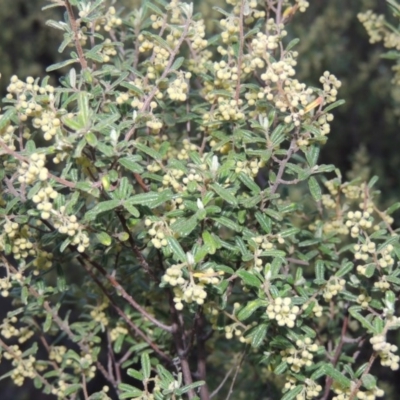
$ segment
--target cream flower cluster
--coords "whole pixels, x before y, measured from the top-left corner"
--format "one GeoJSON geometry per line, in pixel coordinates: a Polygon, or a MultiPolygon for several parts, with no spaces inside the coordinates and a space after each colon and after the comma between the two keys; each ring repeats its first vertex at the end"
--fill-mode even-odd
{"type": "Polygon", "coordinates": [[[172,234],[168,226],[162,221],[153,221],[149,219],[145,219],[145,225],[147,228],[147,233],[152,237],[151,242],[156,249],[160,249],[168,245],[167,239],[166,238],[172,234]]]}
{"type": "Polygon", "coordinates": [[[33,119],[32,124],[35,128],[40,128],[43,133],[43,137],[46,141],[50,141],[57,133],[59,129],[61,124],[61,120],[57,117],[55,111],[43,111],[41,114],[33,119]]]}
{"type": "Polygon", "coordinates": [[[398,351],[397,346],[391,344],[386,342],[386,337],[383,335],[376,335],[371,338],[370,341],[374,350],[378,353],[381,361],[381,365],[389,367],[394,371],[399,369],[400,356],[393,354],[398,351]]]}
{"type": "Polygon", "coordinates": [[[325,71],[319,81],[323,84],[323,88],[325,97],[325,102],[327,103],[331,103],[337,100],[338,89],[341,87],[341,82],[332,74],[328,71],[325,71]]]}
{"type": "Polygon", "coordinates": [[[98,322],[103,328],[107,326],[109,323],[108,317],[107,317],[105,312],[104,311],[108,306],[108,302],[104,302],[91,310],[90,315],[94,321],[98,322]]]}
{"type": "MultiPolygon", "coordinates": [[[[311,379],[307,378],[304,382],[302,391],[294,398],[297,400],[306,400],[315,398],[319,396],[322,390],[322,386],[317,383],[311,379]]],[[[295,388],[300,383],[294,377],[288,376],[285,384],[283,390],[283,394],[295,388]]]]}
{"type": "Polygon", "coordinates": [[[32,201],[35,203],[38,210],[41,211],[41,218],[45,220],[49,219],[53,209],[53,205],[51,201],[57,198],[58,194],[52,187],[52,186],[46,183],[40,189],[32,198],[32,201]]]}
{"type": "Polygon", "coordinates": [[[235,173],[240,174],[238,173],[243,173],[253,178],[257,176],[259,169],[265,166],[265,162],[263,160],[253,159],[252,160],[236,161],[235,173]]]}
{"type": "Polygon", "coordinates": [[[3,354],[5,359],[10,360],[12,365],[14,368],[11,374],[11,378],[16,386],[22,386],[26,377],[32,379],[36,377],[35,362],[36,362],[35,358],[31,355],[26,358],[22,358],[22,352],[18,345],[11,345],[10,348],[12,352],[5,350],[3,354]]]}
{"type": "Polygon", "coordinates": [[[63,358],[67,351],[67,349],[65,346],[61,345],[59,346],[52,346],[49,355],[49,359],[58,363],[59,364],[61,364],[63,360],[63,358]]]}
{"type": "Polygon", "coordinates": [[[207,296],[205,288],[206,285],[217,285],[220,281],[220,274],[210,267],[200,271],[188,271],[188,275],[185,275],[184,270],[185,267],[192,267],[187,263],[183,263],[181,264],[175,264],[170,266],[165,272],[162,278],[162,281],[172,286],[175,296],[173,300],[175,304],[176,309],[181,310],[183,309],[183,302],[190,303],[196,302],[199,305],[203,305],[207,296]]]}
{"type": "Polygon", "coordinates": [[[1,329],[0,333],[5,339],[9,339],[13,337],[15,337],[19,335],[20,330],[11,324],[16,324],[18,321],[17,317],[14,316],[9,319],[7,318],[3,319],[3,322],[0,327],[1,329]]]}
{"type": "Polygon", "coordinates": [[[185,79],[190,79],[192,73],[188,72],[184,74],[179,74],[177,78],[171,82],[167,90],[168,95],[171,100],[182,101],[186,101],[187,97],[187,93],[189,86],[185,79]]]}
{"type": "Polygon", "coordinates": [[[374,282],[374,287],[382,291],[386,291],[386,290],[390,289],[391,285],[390,284],[387,280],[387,276],[386,275],[382,275],[381,277],[380,275],[379,281],[374,282]]]}
{"type": "Polygon", "coordinates": [[[199,305],[203,305],[207,296],[207,293],[204,288],[204,285],[190,283],[188,286],[183,289],[180,287],[174,287],[173,291],[175,296],[173,300],[175,304],[175,308],[178,310],[183,310],[183,301],[189,304],[194,302],[199,305]]]}
{"type": "Polygon", "coordinates": [[[376,43],[381,41],[384,39],[386,31],[385,28],[385,17],[382,15],[378,15],[374,13],[370,10],[366,11],[368,12],[363,13],[359,13],[358,16],[359,21],[363,24],[370,38],[370,43],[376,43]]]}
{"type": "MultiPolygon", "coordinates": [[[[320,318],[322,316],[323,308],[317,301],[314,301],[314,305],[312,311],[312,312],[316,318],[320,318]]],[[[308,304],[306,302],[304,305],[303,303],[302,309],[305,310],[308,308],[308,304]]]]}
{"type": "MultiPolygon", "coordinates": [[[[245,333],[249,328],[250,327],[246,327],[239,323],[236,322],[230,325],[226,325],[224,329],[225,331],[225,338],[229,340],[231,340],[233,337],[238,338],[241,343],[251,343],[252,340],[251,337],[246,338],[245,335],[244,337],[245,333]]],[[[253,322],[250,326],[251,327],[256,325],[257,324],[253,322]]]]}
{"type": "Polygon", "coordinates": [[[294,328],[296,318],[299,311],[300,310],[298,306],[292,306],[292,299],[288,297],[284,298],[278,297],[271,302],[268,306],[266,311],[268,316],[270,320],[276,320],[279,326],[286,326],[290,328],[294,328]]]}
{"type": "Polygon", "coordinates": [[[295,373],[299,373],[302,367],[308,367],[312,365],[313,355],[318,349],[318,345],[312,342],[311,338],[306,338],[303,340],[299,338],[296,342],[296,348],[289,348],[281,351],[282,361],[286,361],[290,365],[290,369],[295,373]]]}
{"type": "MultiPolygon", "coordinates": [[[[103,17],[98,19],[95,26],[95,31],[100,31],[102,27],[103,27],[106,32],[108,32],[116,28],[121,25],[122,25],[122,19],[116,16],[116,12],[115,7],[111,6],[112,7],[109,7],[106,13],[103,17]]],[[[87,12],[84,11],[86,10],[82,10],[78,13],[81,18],[86,16],[87,12]]],[[[91,26],[89,23],[88,25],[89,29],[91,26]]]]}
{"type": "Polygon", "coordinates": [[[128,329],[120,324],[117,325],[117,326],[110,330],[110,338],[112,342],[114,342],[121,336],[125,336],[129,333],[128,329]]]}
{"type": "Polygon", "coordinates": [[[346,283],[347,282],[343,279],[338,278],[334,276],[329,279],[323,291],[323,296],[326,301],[329,301],[341,291],[344,289],[346,283]]]}
{"type": "Polygon", "coordinates": [[[371,229],[373,220],[371,217],[370,213],[366,211],[349,211],[347,214],[347,218],[346,225],[350,230],[351,237],[356,238],[359,236],[361,230],[371,229]]]}
{"type": "MultiPolygon", "coordinates": [[[[384,391],[377,387],[374,388],[369,390],[363,391],[359,389],[356,394],[356,398],[361,400],[374,400],[378,397],[384,397],[384,391]]],[[[344,388],[335,383],[331,386],[336,396],[333,397],[332,400],[349,400],[351,395],[351,388],[344,388]]]]}
{"type": "Polygon", "coordinates": [[[19,175],[18,180],[21,183],[25,183],[29,185],[35,184],[36,180],[45,181],[48,179],[48,170],[45,166],[46,157],[45,154],[33,153],[29,158],[28,163],[23,161],[17,171],[19,175]]]}
{"type": "Polygon", "coordinates": [[[79,223],[76,216],[74,215],[69,216],[65,214],[65,206],[61,206],[58,214],[53,218],[55,219],[54,226],[60,233],[68,235],[71,239],[71,243],[77,247],[78,252],[84,252],[89,245],[90,241],[88,234],[84,231],[82,226],[79,223]]]}
{"type": "Polygon", "coordinates": [[[369,306],[369,304],[372,299],[371,297],[365,294],[360,294],[357,298],[357,303],[359,303],[360,304],[362,308],[367,309],[369,306]]]}

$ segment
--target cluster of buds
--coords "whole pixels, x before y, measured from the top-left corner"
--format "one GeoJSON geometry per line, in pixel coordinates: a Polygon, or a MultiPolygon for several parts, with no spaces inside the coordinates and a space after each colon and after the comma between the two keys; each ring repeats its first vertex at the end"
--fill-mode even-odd
{"type": "Polygon", "coordinates": [[[386,290],[390,289],[390,284],[387,280],[387,276],[386,275],[382,275],[381,277],[380,275],[379,281],[375,282],[374,283],[374,287],[382,291],[386,291],[386,290]]]}
{"type": "Polygon", "coordinates": [[[167,90],[167,92],[171,100],[182,101],[182,102],[187,100],[188,83],[184,80],[186,79],[190,79],[192,73],[188,72],[183,75],[184,74],[180,74],[180,76],[171,82],[167,90]]]}
{"type": "Polygon", "coordinates": [[[298,373],[302,367],[312,366],[313,355],[318,349],[318,345],[312,342],[311,338],[306,337],[304,340],[298,339],[296,343],[297,348],[289,348],[281,351],[282,360],[287,362],[290,366],[290,368],[293,372],[298,373]]]}
{"type": "Polygon", "coordinates": [[[328,71],[325,71],[319,81],[323,84],[323,88],[325,96],[325,101],[326,103],[330,103],[336,101],[337,98],[338,90],[341,86],[341,82],[332,74],[328,71]]]}
{"type": "Polygon", "coordinates": [[[33,119],[32,123],[35,128],[40,128],[44,134],[43,138],[48,141],[52,139],[56,134],[61,124],[61,120],[57,117],[55,112],[51,111],[43,111],[41,115],[33,119]]]}
{"type": "MultiPolygon", "coordinates": [[[[122,25],[122,19],[116,16],[116,12],[115,7],[111,6],[107,11],[107,13],[101,18],[96,21],[95,30],[96,31],[100,31],[103,25],[105,31],[108,32],[117,27],[121,25],[122,25]]],[[[88,13],[84,10],[82,10],[79,14],[80,17],[85,17],[88,13]]],[[[91,27],[89,23],[88,25],[90,27],[91,27]]]]}
{"type": "Polygon", "coordinates": [[[56,362],[56,363],[61,364],[63,360],[64,356],[67,351],[67,349],[65,346],[61,345],[62,346],[52,346],[49,355],[49,359],[56,362]]]}
{"type": "Polygon", "coordinates": [[[35,203],[38,210],[41,211],[41,218],[45,220],[49,219],[51,212],[53,209],[53,203],[50,201],[55,199],[59,194],[47,183],[32,197],[32,201],[35,203]]]}
{"type": "Polygon", "coordinates": [[[82,253],[90,245],[90,240],[88,234],[84,231],[78,221],[76,216],[74,215],[69,216],[65,214],[65,206],[61,206],[59,210],[59,214],[57,215],[57,219],[54,223],[54,227],[62,234],[66,234],[71,237],[71,243],[76,246],[78,251],[82,253]]]}
{"type": "MultiPolygon", "coordinates": [[[[312,399],[318,397],[323,387],[311,379],[308,378],[304,380],[304,385],[302,391],[296,395],[295,400],[305,400],[312,399]]],[[[283,390],[283,394],[291,390],[296,388],[300,383],[292,376],[288,376],[285,384],[283,390]]]]}
{"type": "Polygon", "coordinates": [[[332,198],[330,194],[324,194],[321,199],[323,206],[328,209],[335,209],[336,205],[336,203],[335,199],[332,198]]]}
{"type": "Polygon", "coordinates": [[[180,287],[176,287],[173,289],[175,297],[173,299],[175,306],[177,310],[183,310],[183,301],[189,304],[194,302],[199,305],[203,305],[205,300],[207,296],[207,293],[204,288],[204,285],[198,285],[191,282],[183,289],[180,287]]]}
{"type": "Polygon", "coordinates": [[[265,166],[265,161],[261,160],[254,159],[250,161],[238,161],[236,162],[235,173],[239,174],[240,173],[242,172],[247,175],[251,177],[256,177],[259,171],[259,169],[265,166]]]}
{"type": "Polygon", "coordinates": [[[110,338],[112,342],[114,342],[121,336],[126,336],[128,333],[128,329],[124,326],[119,323],[119,324],[110,331],[110,338]]]}
{"type": "Polygon", "coordinates": [[[399,369],[399,365],[400,357],[394,354],[398,350],[397,346],[391,344],[386,342],[386,337],[383,335],[376,335],[371,338],[370,341],[375,352],[377,352],[381,360],[381,365],[389,367],[394,371],[399,369]]]}
{"type": "Polygon", "coordinates": [[[43,154],[33,153],[29,158],[29,162],[23,162],[17,172],[19,173],[18,180],[21,183],[25,183],[30,185],[34,183],[38,179],[41,181],[46,181],[48,178],[48,170],[45,166],[46,156],[43,154]]]}
{"type": "Polygon", "coordinates": [[[344,289],[346,282],[344,279],[341,279],[337,277],[334,276],[329,279],[323,291],[323,296],[326,301],[329,301],[340,292],[344,289]]]}
{"type": "Polygon", "coordinates": [[[292,300],[288,297],[284,298],[278,297],[271,302],[268,306],[266,311],[268,316],[270,320],[276,320],[279,326],[286,326],[290,328],[294,328],[296,318],[299,311],[300,310],[298,306],[292,306],[292,300]]]}
{"type": "Polygon", "coordinates": [[[358,211],[354,212],[350,210],[347,214],[347,218],[346,225],[350,230],[351,237],[356,238],[360,235],[360,230],[368,229],[372,227],[372,219],[370,213],[366,211],[358,211]]]}
{"type": "MultiPolygon", "coordinates": [[[[225,326],[224,331],[225,329],[225,335],[226,339],[230,340],[234,337],[238,339],[242,343],[251,343],[251,337],[245,337],[245,332],[250,328],[236,322],[232,324],[225,326]]],[[[257,324],[253,322],[250,326],[251,327],[256,325],[257,324]]]]}
{"type": "MultiPolygon", "coordinates": [[[[223,97],[218,97],[218,106],[217,111],[214,115],[215,118],[225,121],[230,121],[228,120],[235,121],[240,120],[244,118],[244,114],[240,108],[243,103],[242,99],[237,100],[233,99],[230,100],[223,97]]],[[[203,117],[204,120],[207,120],[206,116],[209,116],[209,114],[204,114],[203,117]]]]}
{"type": "Polygon", "coordinates": [[[145,225],[148,229],[148,234],[152,237],[151,242],[156,249],[160,249],[168,245],[168,243],[166,237],[171,234],[170,233],[165,224],[161,221],[153,221],[149,219],[145,219],[145,225]]]}
{"type": "Polygon", "coordinates": [[[365,294],[360,294],[357,298],[357,304],[358,302],[361,306],[361,307],[365,309],[369,307],[369,303],[372,299],[371,297],[365,294]]]}
{"type": "Polygon", "coordinates": [[[93,309],[90,313],[90,315],[94,321],[98,322],[103,328],[108,325],[109,321],[104,311],[107,308],[108,304],[107,302],[103,302],[103,303],[93,309]]]}
{"type": "MultiPolygon", "coordinates": [[[[322,316],[323,308],[322,306],[318,304],[319,303],[315,301],[313,302],[314,304],[312,310],[312,312],[316,318],[320,318],[322,316]]],[[[306,302],[304,305],[303,303],[302,309],[305,310],[308,308],[308,304],[306,302]]]]}

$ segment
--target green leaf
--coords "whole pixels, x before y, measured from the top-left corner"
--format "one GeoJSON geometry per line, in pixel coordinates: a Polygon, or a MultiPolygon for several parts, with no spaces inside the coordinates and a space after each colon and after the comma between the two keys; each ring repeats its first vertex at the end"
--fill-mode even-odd
{"type": "Polygon", "coordinates": [[[354,266],[354,264],[350,261],[346,263],[335,273],[335,276],[340,277],[341,277],[346,275],[353,270],[354,266]]]}
{"type": "Polygon", "coordinates": [[[297,395],[301,393],[303,391],[304,387],[303,385],[299,385],[301,386],[296,386],[296,387],[292,389],[284,395],[281,399],[282,400],[291,400],[295,399],[297,395]]]}
{"type": "Polygon", "coordinates": [[[211,234],[207,231],[203,231],[202,235],[203,241],[208,250],[208,254],[215,254],[217,248],[219,248],[218,244],[216,243],[211,234]]]}
{"type": "Polygon", "coordinates": [[[184,237],[188,235],[195,229],[198,224],[197,218],[195,216],[191,216],[193,217],[187,219],[185,218],[181,218],[179,219],[171,225],[171,229],[179,235],[179,236],[184,237]]]}
{"type": "Polygon", "coordinates": [[[142,143],[136,141],[134,145],[136,148],[146,154],[152,158],[157,160],[161,160],[162,158],[161,154],[157,151],[149,147],[142,143]]]}
{"type": "Polygon", "coordinates": [[[256,299],[247,303],[245,307],[240,310],[237,315],[238,319],[241,321],[243,321],[250,317],[259,307],[261,307],[265,306],[265,302],[264,301],[260,299],[256,299]]]}
{"type": "Polygon", "coordinates": [[[185,253],[180,244],[174,237],[170,236],[166,238],[170,249],[175,257],[175,259],[181,262],[186,262],[187,258],[185,253]]]}
{"type": "Polygon", "coordinates": [[[316,279],[319,280],[324,280],[325,267],[322,261],[320,260],[318,260],[315,267],[315,271],[316,279]]]}
{"type": "Polygon", "coordinates": [[[371,189],[379,179],[379,177],[375,175],[375,176],[372,177],[368,183],[368,188],[370,188],[371,189]]]}
{"type": "Polygon", "coordinates": [[[129,399],[136,398],[142,395],[143,393],[142,391],[128,384],[120,383],[118,386],[119,389],[125,393],[122,393],[118,395],[119,399],[129,399]]]}
{"type": "Polygon", "coordinates": [[[46,68],[46,72],[50,72],[64,67],[71,64],[76,63],[79,61],[76,59],[70,59],[54,64],[53,64],[46,68]]]}
{"type": "Polygon", "coordinates": [[[96,236],[99,242],[104,245],[106,246],[110,246],[112,242],[112,238],[105,232],[101,232],[96,235],[96,236]]]}
{"type": "Polygon", "coordinates": [[[246,186],[253,192],[258,193],[256,194],[260,193],[261,189],[260,188],[249,175],[245,174],[242,172],[241,172],[238,177],[239,177],[240,181],[246,186]]]}
{"type": "Polygon", "coordinates": [[[213,184],[209,186],[223,199],[230,204],[235,206],[238,204],[237,201],[236,197],[228,190],[216,183],[213,184]]]}
{"type": "Polygon", "coordinates": [[[81,384],[70,384],[72,385],[68,385],[66,389],[63,390],[63,394],[64,396],[68,396],[81,390],[82,387],[81,384]]]}
{"type": "Polygon", "coordinates": [[[159,206],[163,204],[168,200],[172,199],[173,195],[171,191],[168,189],[161,192],[149,192],[131,196],[127,202],[131,205],[139,205],[146,206],[150,208],[154,208],[159,206]]]}
{"type": "Polygon", "coordinates": [[[129,170],[134,173],[142,173],[144,170],[142,166],[136,162],[138,157],[132,156],[129,157],[124,157],[118,160],[119,164],[123,166],[125,168],[129,170]]]}
{"type": "Polygon", "coordinates": [[[262,287],[261,286],[261,281],[254,275],[247,271],[243,270],[239,270],[236,274],[241,278],[246,285],[251,286],[258,288],[262,287]]]}
{"type": "Polygon", "coordinates": [[[126,210],[133,216],[137,218],[141,216],[140,215],[139,210],[130,203],[130,199],[126,200],[123,205],[126,210]]]}
{"type": "Polygon", "coordinates": [[[157,6],[156,6],[152,0],[148,1],[146,1],[144,5],[145,5],[146,8],[148,8],[160,16],[163,16],[164,14],[164,12],[157,6]]]}
{"type": "Polygon", "coordinates": [[[329,376],[342,387],[345,388],[349,388],[351,383],[351,380],[349,379],[340,372],[333,367],[332,364],[325,364],[324,368],[325,372],[325,374],[329,376]]]}
{"type": "Polygon", "coordinates": [[[316,145],[312,145],[308,147],[306,153],[305,151],[306,158],[308,163],[311,168],[315,166],[318,160],[318,159],[320,152],[320,147],[316,145]]]}
{"type": "Polygon", "coordinates": [[[8,109],[4,114],[0,115],[0,130],[4,128],[8,123],[11,119],[14,114],[15,114],[15,110],[11,108],[12,109],[8,109]]]}
{"type": "Polygon", "coordinates": [[[191,390],[201,386],[205,384],[205,381],[197,381],[190,384],[186,385],[181,388],[176,390],[176,394],[179,395],[186,393],[191,390]]]}
{"type": "Polygon", "coordinates": [[[214,218],[212,218],[213,220],[226,227],[232,230],[237,232],[241,232],[243,228],[233,220],[223,216],[222,217],[214,218]]]}
{"type": "Polygon", "coordinates": [[[290,50],[297,45],[300,41],[300,39],[296,38],[294,39],[292,39],[288,44],[286,48],[286,51],[289,51],[290,50]]]}
{"type": "Polygon", "coordinates": [[[254,329],[250,336],[251,336],[252,340],[251,345],[255,348],[259,347],[262,343],[266,335],[267,331],[267,325],[265,324],[260,324],[254,329]]]}
{"type": "Polygon", "coordinates": [[[150,359],[148,353],[143,353],[141,357],[141,365],[143,377],[146,382],[150,377],[151,373],[151,366],[150,359]]]}
{"type": "Polygon", "coordinates": [[[170,69],[171,70],[178,70],[182,65],[185,59],[184,57],[178,57],[174,62],[170,69]]]}
{"type": "Polygon", "coordinates": [[[121,204],[120,200],[110,200],[99,203],[85,214],[84,218],[86,221],[90,221],[95,219],[100,213],[104,213],[105,212],[110,211],[116,208],[121,204]]]}
{"type": "Polygon", "coordinates": [[[367,390],[372,390],[372,389],[376,388],[376,378],[372,375],[370,374],[366,374],[361,377],[362,382],[364,386],[367,390]]]}
{"type": "Polygon", "coordinates": [[[269,208],[268,208],[264,210],[264,213],[277,220],[280,221],[283,219],[282,214],[276,211],[269,208]]]}
{"type": "Polygon", "coordinates": [[[363,327],[367,329],[370,333],[377,333],[374,326],[365,317],[360,314],[360,312],[363,309],[359,306],[353,306],[349,308],[349,313],[356,319],[360,322],[363,327]]]}
{"type": "Polygon", "coordinates": [[[87,132],[89,133],[85,134],[85,138],[87,142],[90,146],[95,147],[97,145],[98,141],[96,135],[92,132],[87,132]]]}
{"type": "Polygon", "coordinates": [[[340,106],[344,104],[345,104],[345,100],[341,99],[331,104],[325,108],[324,108],[323,112],[325,113],[331,111],[331,110],[340,106]]]}
{"type": "Polygon", "coordinates": [[[298,228],[292,227],[294,228],[289,228],[284,230],[280,232],[280,236],[283,238],[295,235],[301,230],[298,228]]]}
{"type": "Polygon", "coordinates": [[[272,225],[271,219],[264,214],[260,213],[262,212],[257,211],[255,214],[255,216],[261,227],[264,231],[266,234],[271,233],[272,225]]]}
{"type": "Polygon", "coordinates": [[[311,193],[313,197],[316,201],[320,201],[322,197],[322,194],[321,189],[315,177],[310,177],[308,181],[309,188],[311,193]]]}

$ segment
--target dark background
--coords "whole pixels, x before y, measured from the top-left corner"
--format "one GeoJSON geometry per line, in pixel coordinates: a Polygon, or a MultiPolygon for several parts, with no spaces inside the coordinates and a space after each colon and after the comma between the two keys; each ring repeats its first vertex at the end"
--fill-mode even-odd
{"type": "MultiPolygon", "coordinates": [[[[380,203],[382,208],[400,199],[400,158],[399,154],[400,144],[399,124],[400,120],[400,89],[391,83],[393,61],[379,58],[384,51],[382,44],[371,45],[365,30],[357,18],[357,13],[371,8],[380,13],[389,14],[384,1],[364,0],[313,0],[307,13],[297,15],[289,28],[289,37],[299,37],[301,41],[297,48],[300,54],[297,68],[299,80],[319,87],[319,78],[326,69],[332,72],[343,82],[338,97],[346,100],[346,104],[334,111],[335,119],[332,124],[328,142],[323,149],[320,163],[332,163],[339,167],[344,177],[362,176],[369,178],[374,175],[379,175],[378,186],[382,192],[380,203]]],[[[45,67],[66,58],[68,54],[58,54],[57,49],[62,39],[62,33],[45,25],[46,19],[60,20],[61,9],[56,8],[41,12],[41,7],[48,3],[44,0],[0,0],[0,71],[3,75],[0,84],[0,95],[4,96],[11,75],[15,74],[23,80],[28,76],[39,77],[46,76],[45,67]]],[[[54,399],[34,390],[28,380],[22,388],[15,388],[8,379],[0,381],[0,400],[35,400],[54,399]]],[[[397,400],[400,390],[400,374],[391,372],[388,368],[379,370],[379,365],[377,372],[383,379],[381,386],[386,392],[385,399],[397,400]]],[[[198,0],[197,5],[205,15],[208,25],[217,26],[213,21],[219,15],[212,10],[213,5],[225,6],[223,1],[198,0]]],[[[0,321],[9,307],[9,301],[0,297],[0,321]]],[[[0,365],[0,376],[8,371],[8,365],[3,361],[0,365]]],[[[117,4],[131,5],[139,1],[121,0],[117,4]]],[[[56,84],[59,76],[55,73],[51,74],[52,84],[56,84]]],[[[397,336],[392,341],[400,342],[397,336]]],[[[99,382],[100,388],[105,383],[99,382]]],[[[400,221],[397,216],[396,225],[400,221]]]]}

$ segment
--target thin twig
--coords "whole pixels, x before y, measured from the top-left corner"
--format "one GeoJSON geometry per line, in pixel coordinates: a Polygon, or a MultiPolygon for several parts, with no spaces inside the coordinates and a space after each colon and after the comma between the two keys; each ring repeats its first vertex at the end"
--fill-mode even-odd
{"type": "Polygon", "coordinates": [[[84,54],[79,38],[78,28],[77,24],[72,7],[69,0],[63,0],[65,1],[65,5],[73,32],[74,34],[74,39],[75,45],[78,55],[79,61],[83,70],[86,70],[88,66],[84,54]]]}

